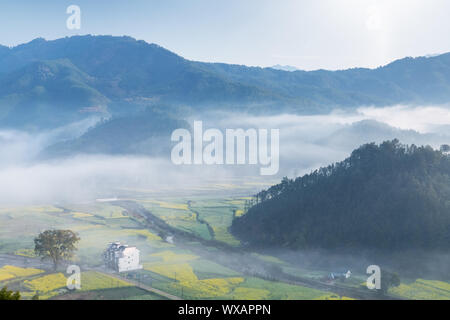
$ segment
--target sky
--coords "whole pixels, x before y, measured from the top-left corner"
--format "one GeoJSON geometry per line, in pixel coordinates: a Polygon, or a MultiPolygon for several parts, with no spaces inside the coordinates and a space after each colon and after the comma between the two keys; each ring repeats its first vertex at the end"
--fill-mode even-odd
{"type": "Polygon", "coordinates": [[[407,56],[420,56],[450,52],[450,21],[448,17],[450,10],[450,1],[445,0],[247,0],[41,0],[0,0],[0,44],[14,46],[41,37],[49,40],[79,34],[127,35],[151,43],[156,43],[188,59],[201,61],[230,63],[254,66],[290,65],[304,70],[326,69],[333,70],[360,67],[374,68],[407,56]],[[81,10],[81,30],[69,30],[66,26],[67,15],[66,10],[69,5],[78,5],[81,10]]]}

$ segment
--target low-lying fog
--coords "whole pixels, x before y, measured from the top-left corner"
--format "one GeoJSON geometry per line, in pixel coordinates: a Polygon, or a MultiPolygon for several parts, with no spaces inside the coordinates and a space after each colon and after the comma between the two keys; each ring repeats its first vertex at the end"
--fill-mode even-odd
{"type": "MultiPolygon", "coordinates": [[[[415,107],[398,106],[382,108],[361,108],[353,112],[335,111],[329,114],[304,116],[294,115],[282,115],[266,117],[256,117],[239,114],[222,114],[211,116],[199,116],[188,120],[202,120],[205,128],[231,129],[240,128],[280,129],[280,168],[277,176],[259,176],[260,165],[250,166],[210,166],[206,165],[176,166],[170,161],[170,154],[164,154],[157,158],[150,158],[141,156],[79,155],[68,159],[36,160],[36,156],[46,147],[56,142],[78,137],[98,120],[91,119],[55,130],[33,134],[18,131],[0,130],[0,147],[2,151],[0,159],[0,204],[48,203],[66,201],[79,201],[118,195],[117,190],[129,188],[140,189],[152,189],[164,187],[178,188],[201,185],[212,182],[223,183],[234,177],[243,180],[247,177],[272,183],[284,176],[292,177],[304,174],[312,170],[346,158],[352,150],[367,142],[380,142],[397,137],[402,143],[428,144],[436,148],[443,144],[450,144],[450,108],[442,107],[415,107]]],[[[160,142],[171,144],[168,137],[168,141],[160,142]]]]}

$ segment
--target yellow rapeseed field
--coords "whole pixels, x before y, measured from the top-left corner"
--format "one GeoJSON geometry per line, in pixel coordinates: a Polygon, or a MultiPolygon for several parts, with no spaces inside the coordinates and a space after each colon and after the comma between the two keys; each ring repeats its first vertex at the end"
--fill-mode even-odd
{"type": "Polygon", "coordinates": [[[2,281],[20,277],[26,277],[42,273],[44,271],[43,270],[31,268],[24,268],[8,265],[6,265],[1,268],[0,269],[0,281],[2,281]]]}
{"type": "Polygon", "coordinates": [[[171,203],[162,201],[152,200],[147,200],[144,202],[147,202],[157,204],[162,208],[171,209],[185,210],[188,211],[189,209],[187,204],[177,203],[171,203]]]}
{"type": "Polygon", "coordinates": [[[450,299],[450,284],[446,282],[431,280],[417,279],[416,281],[410,284],[402,284],[397,287],[391,288],[389,292],[403,297],[411,299],[424,300],[446,300],[450,299]]]}
{"type": "Polygon", "coordinates": [[[76,218],[80,218],[93,217],[94,215],[89,213],[77,212],[72,212],[69,214],[76,218]]]}
{"type": "Polygon", "coordinates": [[[33,249],[19,249],[15,251],[14,254],[20,256],[35,258],[36,256],[36,255],[33,249]]]}
{"type": "MultiPolygon", "coordinates": [[[[23,282],[24,286],[28,291],[23,291],[23,297],[30,298],[37,293],[39,294],[39,298],[45,300],[60,294],[66,292],[67,278],[61,273],[54,273],[30,280],[26,280],[23,282]]],[[[129,287],[134,286],[125,280],[118,279],[102,273],[94,271],[81,272],[81,291],[100,290],[105,289],[125,287],[129,287]]]]}
{"type": "Polygon", "coordinates": [[[243,215],[244,214],[244,210],[236,210],[235,215],[237,217],[239,217],[243,215]]]}
{"type": "Polygon", "coordinates": [[[431,287],[443,290],[448,292],[449,294],[450,292],[450,283],[441,281],[433,280],[429,280],[417,279],[416,282],[431,287]]]}
{"type": "Polygon", "coordinates": [[[182,290],[190,297],[200,298],[217,297],[224,296],[231,292],[235,287],[245,280],[242,278],[219,278],[199,280],[192,268],[188,263],[149,263],[144,265],[145,269],[155,273],[156,273],[177,281],[172,284],[173,289],[182,290]]]}
{"type": "Polygon", "coordinates": [[[215,278],[217,279],[212,279],[184,281],[184,280],[173,284],[173,287],[178,288],[183,288],[184,292],[189,294],[191,297],[200,298],[204,298],[219,297],[224,296],[231,292],[235,287],[245,280],[242,278],[215,278]]]}
{"type": "Polygon", "coordinates": [[[30,290],[30,291],[47,293],[56,289],[58,289],[66,286],[67,281],[65,276],[61,273],[57,273],[53,274],[46,275],[32,280],[24,280],[24,286],[30,290]]]}

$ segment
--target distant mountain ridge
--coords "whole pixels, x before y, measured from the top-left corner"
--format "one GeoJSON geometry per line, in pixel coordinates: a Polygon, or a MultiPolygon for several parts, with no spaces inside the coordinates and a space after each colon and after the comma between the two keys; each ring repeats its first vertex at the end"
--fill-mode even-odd
{"type": "Polygon", "coordinates": [[[68,157],[78,154],[142,155],[153,156],[161,156],[170,154],[171,141],[170,138],[173,131],[180,128],[190,129],[190,125],[185,121],[176,119],[161,113],[148,110],[136,115],[126,116],[105,120],[90,129],[78,138],[59,142],[48,147],[41,152],[40,158],[68,157]]]}
{"type": "Polygon", "coordinates": [[[280,65],[278,64],[273,66],[270,68],[277,70],[292,72],[295,71],[299,71],[299,69],[295,67],[287,65],[280,65]]]}
{"type": "Polygon", "coordinates": [[[384,123],[373,120],[364,120],[355,122],[340,129],[327,136],[315,141],[317,143],[321,145],[334,145],[349,148],[349,150],[354,149],[361,145],[365,144],[369,141],[377,143],[381,143],[388,140],[397,139],[406,144],[427,145],[433,145],[436,147],[448,143],[450,136],[450,130],[447,131],[447,134],[427,133],[422,133],[412,130],[407,130],[396,128],[384,123]]]}
{"type": "Polygon", "coordinates": [[[72,36],[50,41],[40,38],[12,48],[0,46],[0,126],[19,127],[48,127],[89,116],[82,110],[102,110],[114,115],[129,115],[160,103],[166,104],[171,108],[198,112],[220,110],[245,111],[253,114],[300,113],[318,113],[327,112],[334,108],[352,108],[363,105],[383,106],[402,103],[415,104],[445,104],[450,102],[450,54],[444,54],[436,57],[406,58],[376,69],[366,69],[358,68],[340,71],[296,71],[290,72],[266,68],[190,61],[155,44],[151,44],[128,37],[98,36],[72,36]]]}

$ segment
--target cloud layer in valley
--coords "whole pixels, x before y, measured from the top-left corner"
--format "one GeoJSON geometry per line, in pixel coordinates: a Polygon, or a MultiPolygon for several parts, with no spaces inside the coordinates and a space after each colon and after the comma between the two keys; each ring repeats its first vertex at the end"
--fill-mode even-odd
{"type": "Polygon", "coordinates": [[[335,111],[329,114],[304,116],[298,115],[281,115],[270,117],[259,117],[239,115],[205,115],[194,120],[202,120],[206,127],[217,128],[253,128],[280,129],[280,171],[277,177],[259,177],[259,166],[176,166],[170,162],[170,154],[162,155],[158,158],[124,155],[79,155],[71,158],[40,161],[33,159],[41,150],[52,142],[64,140],[79,135],[95,122],[79,123],[50,132],[33,135],[25,132],[11,131],[0,131],[0,146],[3,150],[0,162],[0,204],[47,203],[90,200],[100,197],[116,197],[119,190],[136,189],[160,190],[166,188],[174,190],[205,185],[212,183],[224,183],[233,178],[244,180],[250,177],[262,182],[273,183],[283,176],[293,177],[307,173],[317,168],[346,158],[352,150],[367,142],[381,142],[385,140],[397,138],[403,143],[420,145],[428,144],[436,148],[445,143],[450,143],[450,109],[435,106],[417,107],[396,106],[385,108],[361,108],[354,112],[335,111]]]}

